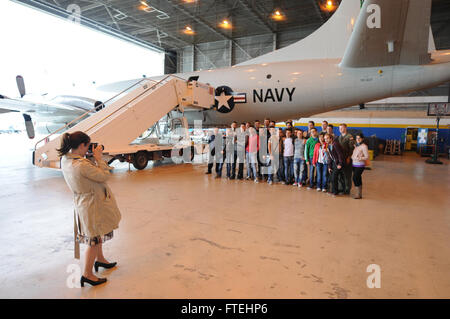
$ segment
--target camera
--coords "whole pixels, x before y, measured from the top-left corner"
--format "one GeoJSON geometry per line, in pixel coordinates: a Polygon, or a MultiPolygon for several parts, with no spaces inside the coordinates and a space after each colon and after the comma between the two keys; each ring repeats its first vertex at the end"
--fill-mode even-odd
{"type": "MultiPolygon", "coordinates": [[[[89,145],[88,152],[89,153],[93,154],[91,153],[93,153],[93,149],[97,147],[100,144],[96,143],[92,143],[89,145]]],[[[102,145],[100,145],[102,149],[102,151],[104,150],[104,146],[102,145]]]]}

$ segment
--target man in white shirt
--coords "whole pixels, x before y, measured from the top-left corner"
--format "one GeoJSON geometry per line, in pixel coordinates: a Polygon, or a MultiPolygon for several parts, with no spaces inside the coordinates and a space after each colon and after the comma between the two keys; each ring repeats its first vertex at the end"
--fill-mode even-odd
{"type": "Polygon", "coordinates": [[[290,130],[286,130],[286,137],[285,137],[283,142],[284,146],[283,151],[284,164],[285,172],[285,184],[287,185],[291,185],[292,183],[293,168],[294,156],[294,145],[292,136],[292,132],[290,130]]]}

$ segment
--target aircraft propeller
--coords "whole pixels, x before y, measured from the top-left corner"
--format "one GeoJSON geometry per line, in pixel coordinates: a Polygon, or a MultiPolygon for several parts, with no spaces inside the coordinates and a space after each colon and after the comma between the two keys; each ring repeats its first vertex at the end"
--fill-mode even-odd
{"type": "MultiPolygon", "coordinates": [[[[24,113],[23,115],[25,123],[27,134],[30,139],[33,139],[35,136],[35,132],[33,123],[30,115],[24,113]]],[[[16,80],[17,86],[21,97],[22,99],[24,95],[25,97],[26,91],[24,82],[24,78],[20,75],[17,75],[16,80]]]]}

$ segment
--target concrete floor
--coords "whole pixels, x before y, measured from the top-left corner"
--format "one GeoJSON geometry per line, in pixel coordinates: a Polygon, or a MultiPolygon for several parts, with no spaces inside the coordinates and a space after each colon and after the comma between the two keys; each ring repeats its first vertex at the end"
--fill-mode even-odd
{"type": "Polygon", "coordinates": [[[450,187],[449,160],[442,166],[425,165],[424,159],[412,154],[401,156],[380,156],[373,163],[374,170],[364,172],[364,200],[356,200],[346,197],[333,198],[325,194],[281,185],[270,186],[264,183],[218,180],[204,174],[205,165],[161,165],[141,171],[128,172],[126,164],[119,164],[109,183],[116,196],[123,218],[113,240],[105,244],[105,254],[112,261],[118,261],[118,268],[100,273],[108,278],[108,283],[100,287],[67,288],[70,265],[83,265],[73,258],[73,228],[72,197],[59,171],[35,168],[30,164],[31,156],[29,149],[21,146],[27,139],[22,135],[0,135],[2,150],[0,163],[0,298],[450,298],[450,187]],[[365,283],[369,274],[365,271],[370,263],[381,266],[381,288],[369,289],[365,283]]]}

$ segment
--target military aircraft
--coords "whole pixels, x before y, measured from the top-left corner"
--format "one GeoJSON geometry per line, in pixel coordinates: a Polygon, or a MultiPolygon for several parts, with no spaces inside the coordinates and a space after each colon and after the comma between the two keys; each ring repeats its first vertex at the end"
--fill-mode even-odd
{"type": "MultiPolygon", "coordinates": [[[[367,0],[363,2],[359,0],[343,0],[334,15],[320,28],[304,39],[291,45],[231,67],[198,71],[176,75],[186,79],[198,76],[198,82],[207,83],[216,88],[216,99],[215,106],[209,110],[185,112],[190,124],[195,120],[202,120],[204,125],[228,124],[232,121],[251,121],[268,117],[277,121],[308,116],[350,106],[363,104],[368,102],[435,86],[450,81],[450,50],[436,51],[430,26],[431,0],[367,0]]],[[[100,90],[117,93],[137,82],[140,79],[113,83],[99,88],[100,90]]],[[[150,78],[158,81],[163,76],[150,78]]],[[[100,105],[100,101],[91,100],[95,104],[100,105]]]]}

